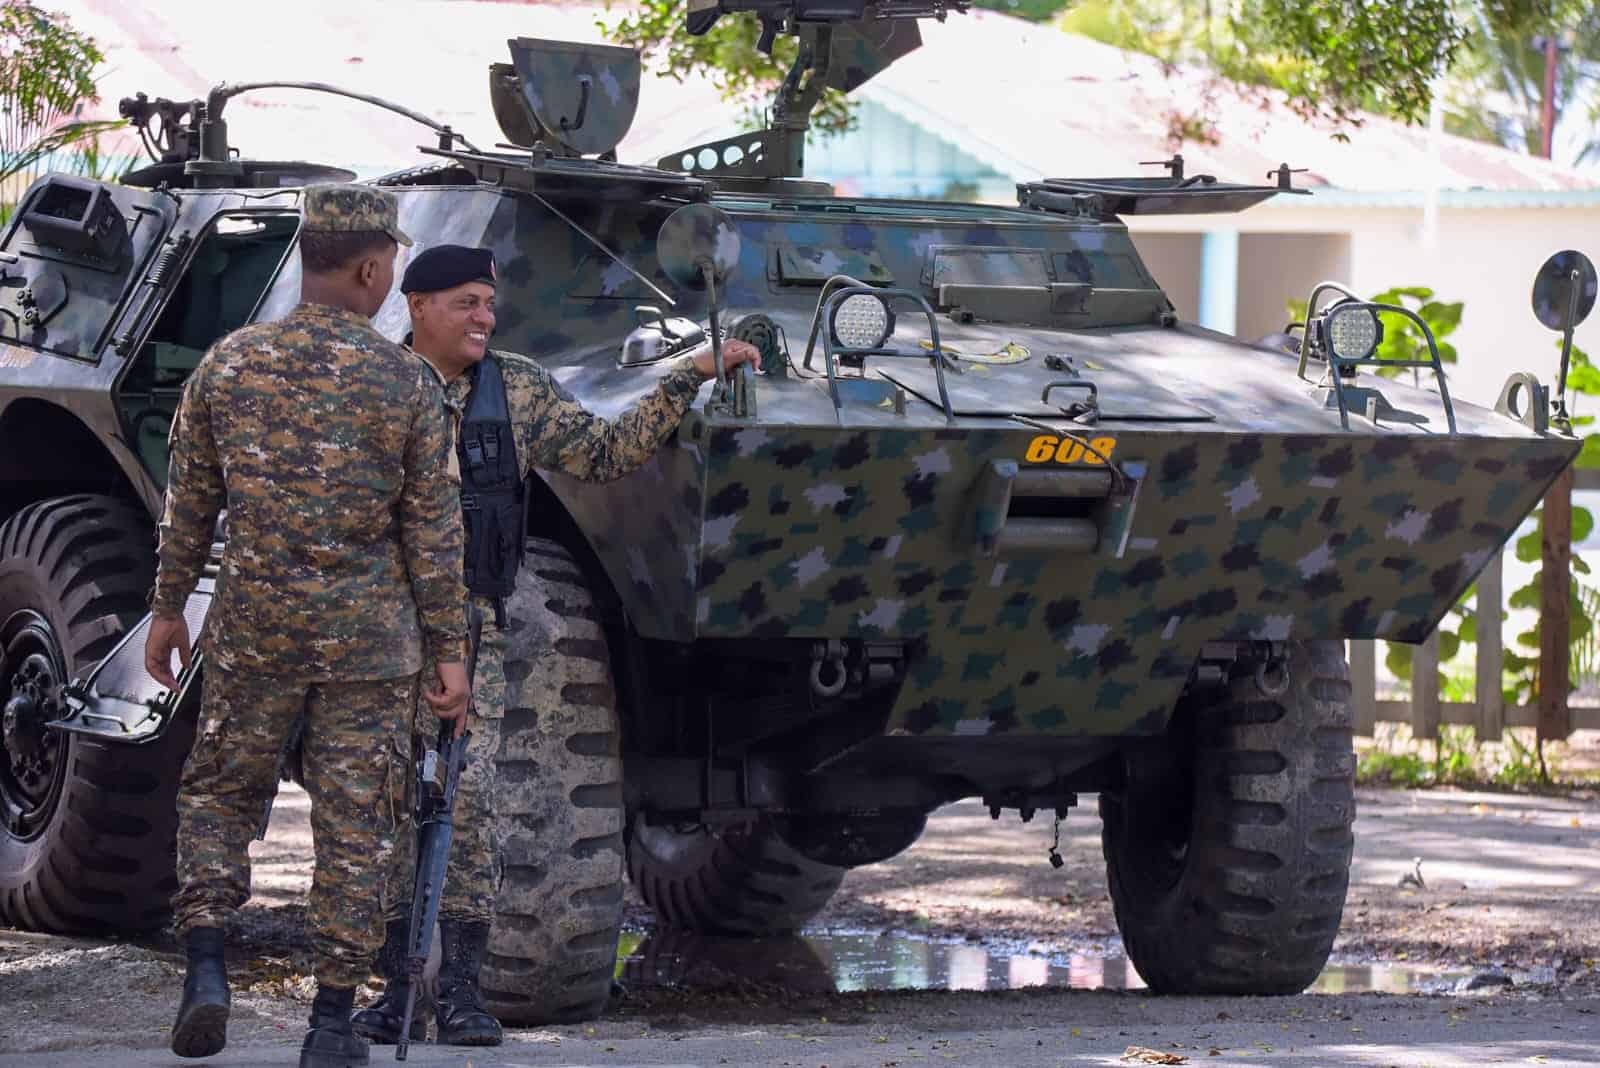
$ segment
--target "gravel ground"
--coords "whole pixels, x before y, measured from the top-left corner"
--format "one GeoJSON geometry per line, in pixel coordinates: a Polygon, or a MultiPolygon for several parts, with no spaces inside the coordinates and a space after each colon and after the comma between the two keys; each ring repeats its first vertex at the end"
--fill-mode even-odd
{"type": "MultiPolygon", "coordinates": [[[[630,988],[605,1019],[590,1025],[518,1033],[519,1060],[478,1059],[477,1065],[551,1063],[684,1063],[901,1064],[920,1059],[969,1059],[975,1049],[1021,1063],[1060,1063],[1064,1049],[1116,1061],[1124,1042],[1224,1063],[1252,1052],[1262,1061],[1410,1063],[1393,1040],[1426,1025],[1461,1040],[1469,1029],[1487,1060],[1499,1041],[1511,1060],[1563,1063],[1600,1042],[1592,1021],[1600,996],[1600,803],[1590,797],[1361,790],[1351,894],[1334,960],[1360,964],[1324,990],[1370,987],[1378,976],[1441,993],[1453,976],[1498,969],[1516,980],[1512,989],[1466,995],[1311,994],[1289,999],[1160,999],[1133,992],[994,989],[1045,981],[1040,955],[1073,962],[1050,971],[1081,987],[1120,986],[1132,977],[1122,962],[1105,886],[1092,800],[1063,823],[1060,871],[1045,862],[1053,830],[1047,818],[1022,825],[1012,813],[996,823],[974,802],[937,812],[921,842],[891,862],[853,871],[815,926],[817,941],[747,950],[677,963],[696,989],[655,986],[652,953],[692,957],[701,950],[650,936],[648,911],[629,903],[630,988]],[[839,992],[845,956],[879,942],[932,948],[945,965],[918,973],[933,987],[966,987],[964,992],[839,992]],[[1038,1046],[1016,1045],[1029,1028],[1043,1029],[1038,1046]]],[[[181,975],[181,960],[169,938],[126,943],[0,931],[0,1065],[101,1063],[103,1053],[164,1048],[181,975]]],[[[310,864],[306,798],[287,788],[266,841],[253,846],[256,894],[242,916],[229,958],[236,999],[229,1036],[240,1057],[220,1064],[291,1063],[311,993],[301,924],[310,864]]],[[[441,1050],[418,1063],[465,1064],[441,1050]]],[[[102,1063],[174,1063],[154,1053],[149,1061],[119,1058],[102,1063]]],[[[1441,1047],[1432,1063],[1458,1063],[1441,1047]]]]}

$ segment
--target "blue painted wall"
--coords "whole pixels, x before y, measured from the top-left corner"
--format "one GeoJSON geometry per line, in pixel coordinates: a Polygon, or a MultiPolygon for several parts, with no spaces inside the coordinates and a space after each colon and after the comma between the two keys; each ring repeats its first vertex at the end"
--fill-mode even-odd
{"type": "Polygon", "coordinates": [[[823,137],[813,133],[808,139],[805,176],[834,183],[841,194],[889,197],[937,197],[944,196],[1015,203],[1015,182],[945,138],[903,118],[874,101],[864,100],[858,105],[856,129],[835,137],[823,137]]]}

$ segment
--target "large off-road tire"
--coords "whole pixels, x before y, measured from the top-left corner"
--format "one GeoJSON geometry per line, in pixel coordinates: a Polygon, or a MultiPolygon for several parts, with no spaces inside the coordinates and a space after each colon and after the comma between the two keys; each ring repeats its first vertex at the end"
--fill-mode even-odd
{"type": "MultiPolygon", "coordinates": [[[[1158,993],[1284,995],[1304,990],[1324,967],[1338,929],[1348,886],[1355,810],[1350,687],[1342,642],[1308,642],[1289,645],[1287,688],[1276,696],[1266,695],[1251,672],[1236,678],[1210,702],[1182,710],[1164,759],[1130,759],[1127,786],[1100,797],[1109,888],[1126,951],[1147,984],[1158,993]]],[[[1265,689],[1276,690],[1279,676],[1271,674],[1265,689]]]]}
{"type": "Polygon", "coordinates": [[[169,916],[174,877],[175,796],[193,725],[176,723],[161,741],[140,747],[104,743],[42,727],[59,714],[52,688],[88,671],[146,613],[146,594],[154,577],[154,538],[148,517],[128,504],[102,496],[79,495],[43,501],[25,508],[0,527],[0,706],[4,711],[4,750],[0,759],[0,922],[46,931],[139,930],[157,926],[169,916]]]}
{"type": "Polygon", "coordinates": [[[649,826],[639,813],[629,820],[627,851],[629,876],[639,894],[661,921],[672,927],[709,934],[760,937],[792,934],[825,907],[840,885],[845,869],[810,861],[787,844],[764,816],[748,826],[718,830],[649,826]]]}
{"type": "Polygon", "coordinates": [[[619,728],[607,646],[586,581],[570,555],[557,543],[534,539],[507,607],[512,629],[506,655],[507,703],[497,764],[496,795],[502,877],[481,985],[489,1010],[508,1024],[527,1025],[593,1018],[605,1008],[614,974],[623,902],[623,812],[619,728]]]}

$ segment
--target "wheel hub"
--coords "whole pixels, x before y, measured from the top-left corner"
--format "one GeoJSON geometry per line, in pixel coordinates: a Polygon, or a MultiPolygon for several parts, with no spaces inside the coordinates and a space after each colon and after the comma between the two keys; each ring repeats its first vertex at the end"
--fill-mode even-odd
{"type": "Polygon", "coordinates": [[[43,617],[29,610],[14,614],[0,630],[0,738],[5,750],[0,763],[0,815],[11,833],[25,837],[40,829],[49,816],[53,797],[63,769],[61,735],[46,725],[59,716],[56,701],[65,674],[64,660],[52,629],[43,617]]]}
{"type": "Polygon", "coordinates": [[[44,654],[34,654],[26,659],[11,680],[11,699],[6,703],[3,722],[5,748],[10,757],[13,774],[26,793],[38,794],[48,787],[57,741],[55,733],[47,729],[46,723],[55,716],[51,696],[55,682],[49,661],[44,654]]]}

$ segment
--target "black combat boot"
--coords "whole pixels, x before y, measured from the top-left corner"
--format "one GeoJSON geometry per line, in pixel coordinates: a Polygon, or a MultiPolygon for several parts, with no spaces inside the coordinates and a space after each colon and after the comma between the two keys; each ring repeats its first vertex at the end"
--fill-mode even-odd
{"type": "Polygon", "coordinates": [[[354,989],[330,987],[319,983],[311,1009],[310,1027],[303,1044],[298,1068],[355,1068],[369,1064],[369,1043],[352,1031],[350,1018],[353,1006],[354,989]]]}
{"type": "MultiPolygon", "coordinates": [[[[355,1013],[351,1020],[353,1031],[374,1044],[391,1045],[398,1043],[407,998],[411,987],[407,971],[409,920],[394,920],[386,925],[386,938],[377,958],[378,969],[386,983],[381,999],[370,1007],[355,1013]]],[[[426,1039],[425,999],[420,990],[410,1031],[411,1041],[420,1042],[426,1039]]],[[[408,916],[411,909],[408,905],[403,912],[408,916]]]]}
{"type": "Polygon", "coordinates": [[[186,934],[187,967],[182,996],[172,1034],[171,1049],[177,1056],[195,1058],[212,1056],[223,1050],[226,1044],[226,1026],[231,1005],[225,967],[223,930],[215,927],[195,927],[186,934]]]}
{"type": "Polygon", "coordinates": [[[467,923],[441,918],[440,923],[442,959],[438,977],[436,1004],[437,1040],[439,1044],[471,1046],[495,1046],[502,1042],[502,1028],[483,1004],[479,987],[479,973],[487,947],[489,928],[487,923],[467,923]]]}

